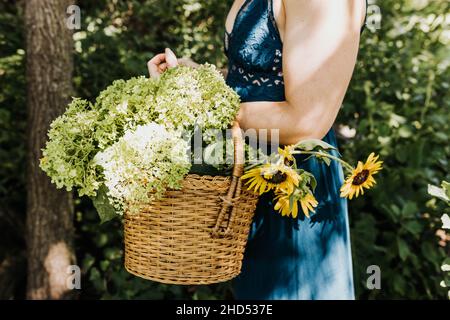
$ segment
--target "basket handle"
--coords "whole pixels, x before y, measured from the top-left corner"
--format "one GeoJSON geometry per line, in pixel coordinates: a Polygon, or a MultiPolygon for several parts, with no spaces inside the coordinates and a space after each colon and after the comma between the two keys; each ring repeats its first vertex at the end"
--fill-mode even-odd
{"type": "Polygon", "coordinates": [[[229,236],[231,231],[231,226],[233,223],[236,210],[235,202],[238,201],[242,190],[242,184],[241,177],[244,171],[244,143],[240,126],[237,122],[234,122],[232,129],[232,136],[234,147],[234,166],[231,179],[230,187],[226,196],[222,198],[223,203],[217,219],[216,224],[212,231],[212,237],[218,237],[229,236]],[[221,227],[227,215],[229,216],[228,222],[226,228],[221,227]]]}

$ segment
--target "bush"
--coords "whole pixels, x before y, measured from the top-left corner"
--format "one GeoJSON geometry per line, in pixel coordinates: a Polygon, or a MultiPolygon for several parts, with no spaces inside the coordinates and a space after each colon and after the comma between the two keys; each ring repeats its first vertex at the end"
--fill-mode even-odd
{"type": "Polygon", "coordinates": [[[412,299],[427,298],[444,298],[447,292],[438,286],[443,276],[438,266],[446,252],[437,244],[436,230],[441,226],[438,204],[427,195],[427,183],[438,184],[448,175],[450,149],[449,144],[449,68],[450,57],[448,50],[449,38],[446,32],[444,12],[448,12],[449,3],[438,1],[378,1],[382,14],[381,29],[373,33],[368,32],[363,36],[358,66],[338,121],[356,130],[355,137],[341,143],[341,149],[347,159],[357,159],[371,151],[379,153],[385,162],[383,171],[378,178],[379,185],[365,198],[350,203],[355,274],[359,298],[408,298],[412,299]],[[365,290],[366,267],[373,264],[381,266],[382,290],[365,290]]]}

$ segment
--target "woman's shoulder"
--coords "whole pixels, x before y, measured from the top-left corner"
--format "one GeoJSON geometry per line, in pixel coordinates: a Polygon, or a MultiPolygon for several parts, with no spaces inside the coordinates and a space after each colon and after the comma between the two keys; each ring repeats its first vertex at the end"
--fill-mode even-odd
{"type": "Polygon", "coordinates": [[[367,3],[366,0],[335,0],[331,1],[327,0],[308,0],[304,1],[292,0],[282,0],[285,17],[287,23],[286,27],[292,28],[294,26],[300,31],[312,26],[320,24],[332,24],[338,26],[344,22],[348,31],[353,30],[359,32],[364,24],[366,16],[367,3]]]}

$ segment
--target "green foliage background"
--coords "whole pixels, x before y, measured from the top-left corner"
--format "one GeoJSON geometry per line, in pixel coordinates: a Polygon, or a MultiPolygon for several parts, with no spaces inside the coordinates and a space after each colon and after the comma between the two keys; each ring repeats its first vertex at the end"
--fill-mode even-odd
{"type": "MultiPolygon", "coordinates": [[[[341,137],[340,148],[346,159],[355,162],[373,151],[381,154],[386,167],[378,179],[378,186],[365,197],[351,202],[350,207],[355,280],[358,299],[433,299],[446,297],[448,291],[438,285],[444,277],[439,267],[450,249],[435,233],[441,226],[440,218],[445,206],[426,194],[427,183],[438,185],[442,179],[449,180],[449,78],[450,53],[449,48],[449,2],[426,0],[384,0],[376,2],[381,10],[381,28],[373,32],[366,30],[362,37],[359,59],[352,82],[337,122],[357,131],[354,137],[341,137]],[[381,290],[366,290],[366,267],[379,264],[382,275],[381,290]]],[[[231,1],[215,0],[126,1],[108,0],[92,1],[80,0],[82,28],[75,33],[75,64],[74,85],[78,96],[91,99],[115,79],[146,74],[146,61],[169,46],[180,56],[192,57],[195,61],[226,65],[222,44],[225,20],[231,1]]],[[[25,286],[24,226],[26,186],[24,180],[26,111],[25,90],[25,51],[23,23],[23,1],[0,0],[0,201],[2,205],[0,213],[0,280],[4,285],[0,290],[0,298],[23,298],[25,286]]],[[[147,299],[210,299],[231,297],[230,284],[195,287],[167,286],[139,279],[128,274],[122,267],[122,237],[120,224],[116,222],[99,225],[97,216],[88,199],[77,199],[75,250],[83,273],[81,299],[104,298],[147,299]]],[[[372,14],[369,23],[376,18],[372,14]]]]}

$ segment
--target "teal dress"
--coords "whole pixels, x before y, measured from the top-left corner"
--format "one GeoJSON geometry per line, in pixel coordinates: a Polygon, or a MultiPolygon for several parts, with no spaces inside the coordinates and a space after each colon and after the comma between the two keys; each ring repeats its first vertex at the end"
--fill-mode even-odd
{"type": "MultiPolygon", "coordinates": [[[[298,157],[297,162],[300,167],[314,174],[318,182],[315,195],[319,203],[315,213],[308,219],[302,213],[298,218],[284,217],[274,210],[273,194],[265,194],[260,197],[245,252],[241,274],[232,281],[235,299],[289,299],[293,300],[330,299],[354,299],[354,291],[348,217],[346,200],[340,197],[339,190],[344,178],[342,168],[339,163],[333,162],[330,167],[313,159],[306,160],[298,157]]],[[[229,60],[227,82],[240,95],[242,102],[259,101],[285,101],[282,65],[282,42],[274,18],[272,0],[246,0],[237,15],[231,34],[225,33],[225,52],[229,60]]],[[[335,134],[332,128],[323,140],[332,145],[337,146],[335,134]]]]}

